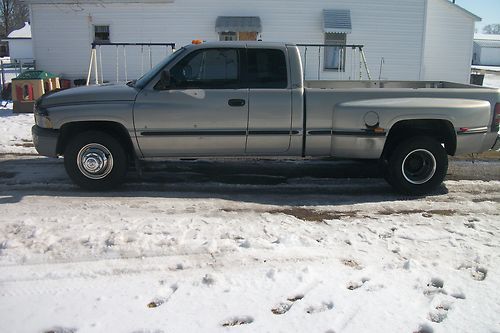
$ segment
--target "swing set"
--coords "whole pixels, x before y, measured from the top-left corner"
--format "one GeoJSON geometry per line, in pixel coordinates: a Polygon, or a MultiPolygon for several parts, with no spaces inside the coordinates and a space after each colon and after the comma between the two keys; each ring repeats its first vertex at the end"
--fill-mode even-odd
{"type": "Polygon", "coordinates": [[[335,73],[337,74],[337,78],[341,80],[363,80],[365,73],[368,80],[372,79],[368,66],[365,53],[363,49],[365,45],[353,44],[295,44],[299,48],[303,57],[304,75],[304,79],[307,79],[306,75],[308,72],[308,66],[314,66],[313,70],[317,69],[317,80],[321,80],[321,72],[335,73]],[[331,48],[330,56],[334,56],[336,60],[333,68],[327,69],[325,65],[327,61],[326,56],[327,52],[327,48],[331,48]],[[317,56],[317,62],[313,60],[308,62],[308,50],[310,56],[317,56]],[[320,56],[324,54],[323,58],[320,56]],[[322,58],[323,60],[323,67],[322,64],[322,58]]]}
{"type": "Polygon", "coordinates": [[[139,48],[141,66],[140,71],[141,75],[144,74],[145,67],[148,66],[150,70],[154,66],[153,59],[153,47],[159,48],[165,50],[165,56],[167,56],[175,51],[175,43],[128,43],[94,42],[92,44],[90,60],[86,81],[86,85],[90,85],[92,73],[94,76],[95,84],[104,83],[103,60],[102,51],[104,47],[116,47],[115,71],[116,77],[116,82],[120,82],[120,54],[122,55],[121,60],[123,64],[122,68],[125,81],[128,81],[129,71],[128,73],[127,54],[127,47],[134,47],[139,48]]]}
{"type": "MultiPolygon", "coordinates": [[[[317,80],[321,80],[321,73],[325,73],[326,77],[331,77],[331,74],[336,74],[336,79],[345,80],[364,80],[365,74],[368,81],[372,79],[368,66],[365,53],[363,49],[365,45],[353,44],[296,44],[300,49],[303,60],[304,70],[304,79],[308,79],[307,74],[313,72],[317,73],[317,80]],[[333,66],[327,66],[327,53],[333,60],[333,66]],[[316,55],[318,61],[313,61],[316,55]],[[313,57],[312,62],[308,57],[313,57]]],[[[144,74],[145,66],[152,68],[154,64],[152,47],[156,47],[165,50],[165,56],[175,52],[175,43],[127,43],[95,42],[91,44],[92,46],[91,53],[86,82],[86,86],[90,84],[93,73],[95,84],[104,83],[103,62],[102,51],[103,47],[115,47],[115,68],[116,82],[120,82],[120,73],[127,82],[129,79],[129,70],[127,60],[127,47],[134,47],[139,48],[140,68],[140,75],[144,74]]],[[[137,66],[137,60],[132,63],[137,66]]]]}

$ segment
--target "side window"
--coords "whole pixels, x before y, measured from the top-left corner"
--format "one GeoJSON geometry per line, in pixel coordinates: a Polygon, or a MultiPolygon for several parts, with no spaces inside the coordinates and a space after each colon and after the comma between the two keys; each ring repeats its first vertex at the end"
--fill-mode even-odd
{"type": "Polygon", "coordinates": [[[267,88],[282,89],[287,88],[288,84],[287,79],[287,71],[286,60],[284,52],[280,50],[266,49],[247,49],[248,67],[248,83],[250,88],[267,88]]]}
{"type": "Polygon", "coordinates": [[[171,80],[174,88],[186,89],[191,88],[208,89],[237,88],[239,81],[239,53],[237,49],[207,49],[192,53],[182,60],[171,69],[171,80]]]}
{"type": "Polygon", "coordinates": [[[110,29],[109,25],[95,25],[94,28],[94,41],[95,43],[104,42],[110,42],[110,29]]]}

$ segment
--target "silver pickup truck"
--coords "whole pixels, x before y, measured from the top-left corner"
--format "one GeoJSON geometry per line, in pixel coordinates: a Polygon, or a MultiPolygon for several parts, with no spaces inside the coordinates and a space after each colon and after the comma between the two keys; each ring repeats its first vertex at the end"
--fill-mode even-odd
{"type": "Polygon", "coordinates": [[[344,81],[305,81],[299,48],[293,44],[253,42],[221,42],[186,46],[176,51],[139,79],[122,85],[102,85],[77,88],[47,94],[37,101],[35,108],[35,125],[32,129],[34,143],[41,156],[64,156],[65,169],[73,181],[82,187],[93,190],[110,189],[122,183],[131,162],[150,159],[189,158],[265,157],[302,158],[333,157],[380,160],[386,180],[399,192],[410,194],[425,194],[440,185],[447,173],[448,155],[483,152],[495,145],[499,129],[500,107],[500,90],[446,82],[344,81]]]}

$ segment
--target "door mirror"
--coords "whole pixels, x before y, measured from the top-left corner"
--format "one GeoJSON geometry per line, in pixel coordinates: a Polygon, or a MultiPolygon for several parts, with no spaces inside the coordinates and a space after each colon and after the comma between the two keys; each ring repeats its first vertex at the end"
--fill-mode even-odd
{"type": "Polygon", "coordinates": [[[164,90],[168,89],[171,85],[171,80],[170,71],[168,70],[164,70],[161,72],[160,79],[156,85],[155,85],[154,89],[159,90],[164,90]]]}

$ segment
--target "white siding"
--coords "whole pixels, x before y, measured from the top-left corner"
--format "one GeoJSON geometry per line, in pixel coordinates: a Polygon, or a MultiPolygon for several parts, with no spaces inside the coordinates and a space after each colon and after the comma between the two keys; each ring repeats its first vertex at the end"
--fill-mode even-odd
{"type": "Polygon", "coordinates": [[[33,59],[33,47],[32,40],[30,39],[9,39],[9,55],[11,59],[33,59]]]}
{"type": "Polygon", "coordinates": [[[426,37],[425,35],[424,57],[422,71],[422,78],[426,80],[442,80],[468,83],[470,75],[470,67],[472,59],[473,42],[474,28],[475,22],[473,18],[457,8],[443,0],[427,0],[426,37]]]}
{"type": "MultiPolygon", "coordinates": [[[[32,30],[34,34],[36,59],[39,68],[63,75],[69,78],[85,78],[89,62],[92,24],[110,24],[112,42],[174,42],[179,46],[189,43],[194,39],[213,41],[219,39],[214,27],[217,16],[260,16],[263,28],[261,38],[265,41],[284,41],[300,43],[323,43],[322,9],[351,9],[353,32],[347,36],[347,43],[364,44],[369,66],[374,77],[378,78],[381,57],[386,58],[382,78],[415,80],[419,78],[421,66],[421,54],[424,13],[424,2],[412,0],[338,0],[333,2],[329,0],[294,1],[286,0],[215,0],[211,1],[191,0],[177,0],[173,3],[155,4],[140,4],[66,5],[32,5],[32,30]]],[[[112,50],[103,53],[105,80],[115,80],[116,49],[112,50]]],[[[141,61],[139,47],[134,53],[127,48],[127,63],[131,79],[140,75],[141,61]]],[[[309,50],[308,76],[314,78],[317,74],[317,57],[309,50]]],[[[335,73],[322,72],[321,77],[341,78],[335,73]]],[[[166,53],[162,50],[155,52],[155,62],[166,53]]],[[[122,59],[120,62],[121,71],[120,80],[124,80],[122,59]]],[[[144,59],[147,66],[149,61],[146,54],[144,59]]],[[[119,50],[120,60],[123,51],[119,50]]]]}

